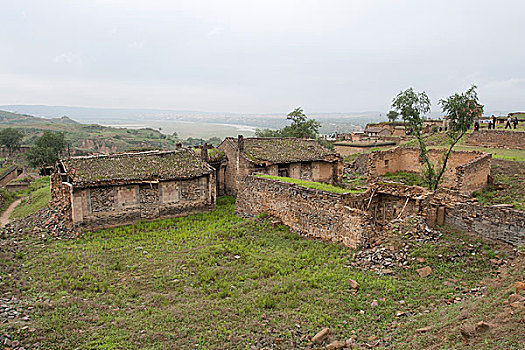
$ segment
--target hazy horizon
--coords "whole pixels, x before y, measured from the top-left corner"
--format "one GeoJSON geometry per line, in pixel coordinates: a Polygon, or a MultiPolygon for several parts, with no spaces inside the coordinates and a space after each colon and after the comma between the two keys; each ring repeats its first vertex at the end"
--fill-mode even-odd
{"type": "Polygon", "coordinates": [[[73,1],[53,0],[44,2],[29,0],[4,4],[0,17],[3,29],[0,33],[0,105],[82,106],[88,108],[147,109],[245,114],[285,114],[300,105],[308,114],[337,113],[388,112],[393,96],[409,86],[428,93],[433,103],[433,113],[439,113],[438,100],[477,84],[481,102],[487,111],[525,110],[525,48],[520,43],[525,34],[521,21],[525,3],[520,1],[457,1],[377,0],[368,2],[335,0],[329,1],[185,1],[156,0],[151,2],[114,0],[73,1]]]}

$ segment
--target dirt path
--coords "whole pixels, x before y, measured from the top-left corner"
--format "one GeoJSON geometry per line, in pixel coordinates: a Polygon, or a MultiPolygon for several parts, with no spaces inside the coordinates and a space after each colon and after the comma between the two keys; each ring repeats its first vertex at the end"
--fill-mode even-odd
{"type": "Polygon", "coordinates": [[[9,218],[16,207],[19,205],[23,198],[20,198],[15,201],[1,214],[0,219],[0,227],[3,227],[10,222],[10,219],[9,218]]]}

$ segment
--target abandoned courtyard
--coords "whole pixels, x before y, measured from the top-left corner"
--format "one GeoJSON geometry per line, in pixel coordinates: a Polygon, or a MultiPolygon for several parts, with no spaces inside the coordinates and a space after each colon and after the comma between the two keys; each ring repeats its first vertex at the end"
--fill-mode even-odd
{"type": "Polygon", "coordinates": [[[433,348],[520,349],[523,345],[524,300],[513,294],[514,282],[525,279],[524,260],[517,250],[486,242],[445,226],[435,230],[414,218],[393,222],[389,227],[393,238],[372,249],[352,250],[341,245],[302,237],[263,215],[250,219],[233,216],[234,197],[219,198],[216,210],[186,217],[145,222],[86,234],[74,239],[49,236],[29,219],[9,225],[2,238],[2,289],[7,289],[12,298],[2,300],[2,312],[10,315],[15,311],[20,322],[1,324],[2,330],[10,335],[8,348],[17,347],[20,341],[28,348],[53,349],[199,349],[269,349],[322,348],[335,342],[341,348],[433,348]],[[328,339],[312,343],[312,337],[325,328],[329,329],[328,339]],[[418,269],[431,266],[430,276],[420,277],[418,269]]]}

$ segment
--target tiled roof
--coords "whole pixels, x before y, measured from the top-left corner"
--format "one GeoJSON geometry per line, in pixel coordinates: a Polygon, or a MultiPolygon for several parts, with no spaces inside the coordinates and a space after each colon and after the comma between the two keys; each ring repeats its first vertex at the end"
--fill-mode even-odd
{"type": "Polygon", "coordinates": [[[153,181],[191,178],[211,173],[213,169],[199,158],[192,150],[185,149],[170,151],[155,151],[132,153],[125,153],[84,157],[77,157],[61,160],[66,172],[73,180],[74,185],[85,186],[103,184],[130,183],[137,181],[153,181]]]}
{"type": "Polygon", "coordinates": [[[333,161],[339,158],[336,153],[324,147],[315,140],[311,140],[294,138],[244,138],[244,155],[251,161],[257,163],[269,162],[272,163],[291,163],[295,162],[323,160],[333,161]]]}

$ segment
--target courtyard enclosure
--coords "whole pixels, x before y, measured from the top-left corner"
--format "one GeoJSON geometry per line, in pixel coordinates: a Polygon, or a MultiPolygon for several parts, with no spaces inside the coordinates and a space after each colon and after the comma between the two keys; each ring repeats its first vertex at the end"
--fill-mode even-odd
{"type": "Polygon", "coordinates": [[[215,187],[214,170],[190,149],[180,149],[175,151],[157,151],[70,158],[59,161],[51,180],[52,203],[66,211],[74,224],[94,229],[131,223],[136,221],[178,216],[205,211],[215,207],[215,187]]]}
{"type": "Polygon", "coordinates": [[[225,171],[225,194],[236,194],[239,185],[243,178],[253,173],[263,173],[268,175],[288,177],[311,181],[331,183],[340,183],[342,176],[342,160],[340,156],[321,145],[315,140],[292,138],[244,138],[240,135],[237,140],[233,138],[226,138],[218,148],[225,153],[228,160],[225,171]]]}
{"type": "MultiPolygon", "coordinates": [[[[452,151],[447,166],[441,185],[445,187],[465,193],[470,193],[486,186],[489,181],[491,162],[491,155],[486,153],[474,151],[452,151]]],[[[414,148],[408,148],[398,147],[392,150],[372,152],[368,158],[368,174],[370,179],[374,179],[387,173],[406,172],[420,173],[422,168],[419,155],[419,150],[414,148]]],[[[427,152],[432,164],[437,165],[442,158],[443,152],[437,149],[431,149],[427,152]]]]}

